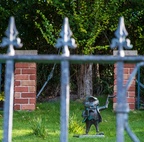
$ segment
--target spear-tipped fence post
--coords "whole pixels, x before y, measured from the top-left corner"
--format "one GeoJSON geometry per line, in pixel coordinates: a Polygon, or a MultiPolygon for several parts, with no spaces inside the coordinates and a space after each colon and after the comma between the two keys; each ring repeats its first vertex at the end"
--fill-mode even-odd
{"type": "MultiPolygon", "coordinates": [[[[140,142],[139,141],[135,135],[131,132],[128,126],[128,117],[129,107],[127,102],[127,98],[126,89],[124,85],[123,84],[123,76],[124,62],[122,61],[118,61],[117,64],[117,99],[116,112],[116,116],[117,134],[117,142],[124,142],[124,130],[126,130],[132,139],[133,141],[138,142],[140,142]]],[[[125,56],[123,48],[130,49],[132,48],[132,45],[130,45],[130,40],[128,39],[126,39],[126,37],[128,34],[126,30],[124,22],[124,18],[122,17],[120,17],[119,24],[117,29],[115,33],[116,38],[112,39],[111,49],[118,47],[118,56],[123,57],[125,56]]]]}
{"type": "MultiPolygon", "coordinates": [[[[12,60],[7,60],[6,63],[5,80],[5,85],[4,92],[5,96],[4,107],[4,129],[3,138],[3,142],[11,142],[12,140],[12,134],[13,116],[13,105],[14,87],[14,61],[12,60]]],[[[16,37],[18,33],[16,29],[15,24],[14,17],[11,17],[9,23],[9,25],[5,33],[5,35],[8,37],[4,37],[2,40],[2,43],[0,45],[2,47],[8,46],[7,54],[14,57],[15,53],[13,46],[17,47],[17,48],[22,46],[20,39],[16,37]]]]}
{"type": "MultiPolygon", "coordinates": [[[[60,117],[61,127],[60,142],[68,142],[68,132],[69,114],[69,97],[70,99],[69,92],[69,61],[64,60],[64,61],[61,62],[61,115],[60,117]]],[[[62,57],[63,56],[67,57],[71,55],[70,54],[68,47],[73,48],[77,47],[76,46],[75,41],[73,38],[71,38],[72,33],[69,26],[68,18],[65,18],[64,21],[61,32],[60,33],[61,38],[58,39],[56,45],[54,45],[58,48],[63,47],[62,53],[62,57]]]]}

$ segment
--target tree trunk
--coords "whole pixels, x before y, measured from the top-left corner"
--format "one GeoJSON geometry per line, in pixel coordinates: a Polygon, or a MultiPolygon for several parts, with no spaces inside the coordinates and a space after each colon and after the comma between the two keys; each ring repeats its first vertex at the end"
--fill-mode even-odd
{"type": "Polygon", "coordinates": [[[99,64],[96,64],[96,78],[100,78],[100,73],[99,64]]]}
{"type": "Polygon", "coordinates": [[[81,99],[85,98],[85,97],[93,95],[93,90],[92,75],[92,68],[93,64],[84,64],[80,65],[80,66],[78,70],[77,79],[78,93],[78,97],[81,99]]]}

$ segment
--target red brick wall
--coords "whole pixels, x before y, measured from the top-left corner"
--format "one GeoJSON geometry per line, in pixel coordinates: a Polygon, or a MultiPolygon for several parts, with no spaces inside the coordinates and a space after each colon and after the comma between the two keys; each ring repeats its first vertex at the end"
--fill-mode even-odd
{"type": "Polygon", "coordinates": [[[14,84],[14,110],[34,110],[36,105],[36,63],[23,63],[19,62],[21,63],[15,63],[15,67],[14,84]]]}
{"type": "Polygon", "coordinates": [[[15,66],[15,71],[14,88],[14,110],[33,110],[35,109],[36,99],[36,63],[16,63],[15,66]]]}
{"type": "MultiPolygon", "coordinates": [[[[127,101],[129,105],[130,110],[134,110],[135,108],[135,77],[130,87],[127,92],[127,101]]],[[[123,84],[125,85],[127,82],[129,77],[135,66],[134,64],[124,64],[124,79],[123,84]]],[[[115,64],[114,66],[114,93],[116,96],[117,92],[117,77],[116,79],[117,69],[115,64]]],[[[113,106],[115,110],[116,102],[116,98],[114,98],[113,101],[113,106]]]]}
{"type": "MultiPolygon", "coordinates": [[[[134,110],[135,108],[135,100],[136,102],[135,98],[136,100],[135,96],[136,98],[135,93],[135,77],[132,83],[127,92],[127,101],[129,105],[130,110],[134,110]]],[[[124,64],[124,71],[123,78],[124,78],[123,82],[124,86],[127,82],[129,78],[129,77],[133,70],[135,66],[135,64],[124,64]]],[[[117,75],[117,69],[115,64],[114,67],[114,93],[116,96],[117,92],[117,78],[116,73],[117,75]]],[[[137,55],[137,51],[125,51],[125,54],[126,56],[131,55],[137,55]]],[[[117,98],[114,98],[113,101],[113,106],[114,110],[115,110],[117,98]]],[[[116,54],[116,50],[114,54],[115,56],[116,54]]]]}

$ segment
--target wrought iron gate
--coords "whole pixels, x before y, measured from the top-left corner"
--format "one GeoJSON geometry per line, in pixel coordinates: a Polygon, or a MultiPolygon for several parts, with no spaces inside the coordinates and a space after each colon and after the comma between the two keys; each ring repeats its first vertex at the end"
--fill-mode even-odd
{"type": "Polygon", "coordinates": [[[57,40],[56,48],[60,48],[63,47],[62,55],[15,55],[14,46],[17,48],[22,46],[20,39],[16,37],[18,33],[15,26],[14,17],[11,17],[10,20],[9,25],[5,33],[7,37],[3,38],[0,46],[3,47],[8,46],[7,54],[0,55],[0,63],[6,62],[6,70],[5,79],[6,77],[5,86],[5,94],[4,117],[4,127],[3,142],[12,142],[12,129],[13,109],[13,105],[14,83],[14,62],[28,62],[51,63],[60,63],[61,65],[61,123],[61,127],[60,142],[68,142],[68,132],[69,110],[69,63],[99,63],[112,64],[117,63],[117,95],[116,118],[116,123],[117,127],[116,132],[116,142],[124,142],[124,129],[126,131],[134,142],[139,142],[139,140],[134,133],[130,130],[128,123],[128,117],[129,109],[126,97],[126,93],[132,81],[136,74],[139,67],[144,65],[144,56],[131,57],[125,57],[123,48],[129,49],[133,47],[130,44],[130,40],[125,38],[128,34],[125,28],[124,19],[122,16],[119,21],[118,27],[115,33],[116,38],[112,39],[112,44],[110,45],[112,49],[116,47],[118,48],[118,56],[105,56],[93,55],[89,56],[85,55],[70,55],[68,47],[72,48],[76,48],[75,40],[71,38],[72,33],[69,27],[68,18],[65,18],[62,29],[60,35],[62,37],[57,40]],[[123,69],[124,63],[137,63],[126,85],[123,85],[123,69]]]}

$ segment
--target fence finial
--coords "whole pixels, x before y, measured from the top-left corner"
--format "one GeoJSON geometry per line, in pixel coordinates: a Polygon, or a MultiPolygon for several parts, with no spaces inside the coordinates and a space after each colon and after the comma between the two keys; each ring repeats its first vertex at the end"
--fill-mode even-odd
{"type": "Polygon", "coordinates": [[[117,30],[115,32],[115,36],[117,37],[112,39],[112,44],[110,45],[113,50],[114,48],[118,47],[118,55],[122,56],[123,57],[124,56],[124,52],[123,47],[126,49],[131,49],[133,47],[130,43],[130,40],[128,39],[126,39],[127,34],[128,36],[128,31],[127,33],[124,22],[124,17],[120,17],[119,22],[119,24],[117,30]]]}
{"type": "Polygon", "coordinates": [[[22,47],[21,40],[20,38],[17,38],[18,32],[16,28],[15,23],[14,17],[10,17],[10,19],[8,27],[5,33],[5,35],[8,37],[4,37],[2,40],[2,43],[0,45],[2,47],[9,46],[7,52],[9,55],[14,55],[15,53],[13,46],[16,46],[14,47],[18,48],[22,47]]]}
{"type": "Polygon", "coordinates": [[[69,26],[68,18],[66,18],[68,17],[64,18],[64,21],[61,32],[60,33],[61,38],[58,39],[56,45],[54,46],[58,48],[63,47],[63,55],[65,55],[69,56],[69,52],[68,47],[72,48],[76,48],[75,40],[72,38],[71,39],[72,33],[69,26]]]}

